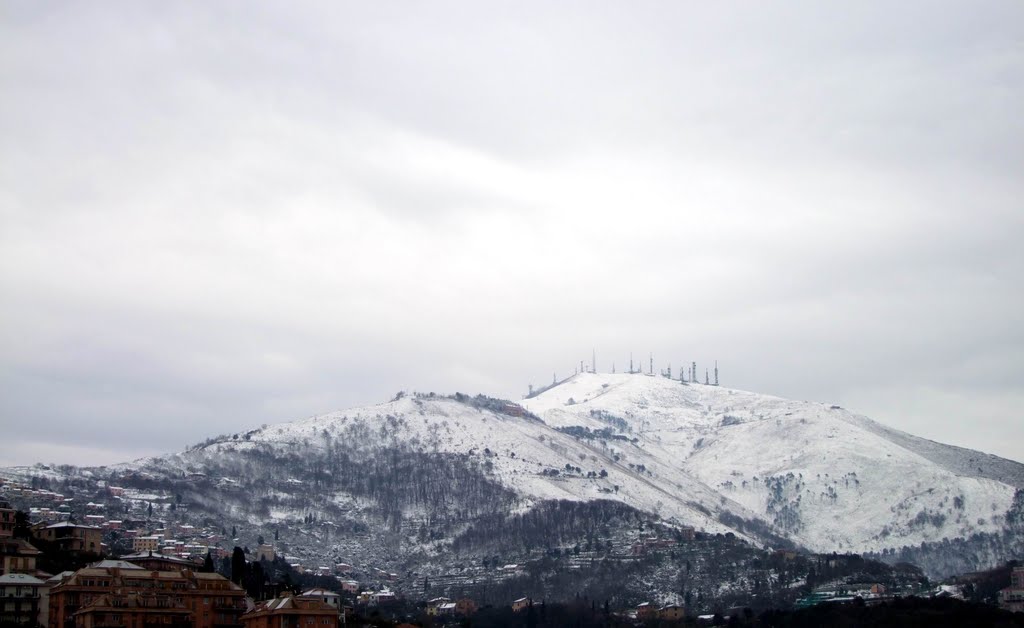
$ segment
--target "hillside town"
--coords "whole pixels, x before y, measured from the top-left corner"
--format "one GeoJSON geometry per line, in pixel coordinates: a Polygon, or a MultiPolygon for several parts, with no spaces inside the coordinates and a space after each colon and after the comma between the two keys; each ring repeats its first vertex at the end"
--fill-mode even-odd
{"type": "MultiPolygon", "coordinates": [[[[511,618],[541,617],[559,610],[541,598],[509,595],[504,603],[467,596],[429,595],[433,591],[458,591],[483,572],[473,569],[421,578],[351,563],[305,564],[289,555],[290,547],[275,531],[273,538],[258,537],[252,548],[241,544],[238,529],[187,523],[188,503],[173,495],[99,483],[97,492],[71,495],[9,479],[0,479],[0,599],[0,624],[54,628],[97,628],[101,626],[172,626],[268,628],[282,626],[337,626],[374,617],[414,625],[437,625],[507,612],[511,618]]],[[[809,578],[802,582],[807,593],[796,601],[794,609],[848,603],[871,605],[889,603],[908,595],[963,600],[990,575],[971,574],[948,584],[895,587],[878,581],[830,581],[813,586],[809,578]]],[[[609,607],[608,601],[577,600],[575,612],[603,613],[605,625],[715,624],[726,617],[751,617],[751,609],[735,606],[708,613],[696,600],[682,598],[672,601],[647,600],[628,607],[609,607]]],[[[699,545],[701,534],[685,526],[670,538],[648,533],[617,549],[624,561],[674,553],[682,547],[699,545]]],[[[1024,612],[1024,565],[1008,569],[1009,585],[996,590],[998,605],[1007,611],[1024,612]]],[[[863,561],[858,557],[834,555],[816,558],[819,573],[854,573],[863,561]]],[[[565,554],[567,569],[597,569],[597,559],[593,549],[577,547],[565,554]]],[[[512,584],[527,573],[527,564],[493,565],[494,572],[512,584]]],[[[802,559],[795,551],[777,550],[771,558],[781,564],[802,559]]]]}

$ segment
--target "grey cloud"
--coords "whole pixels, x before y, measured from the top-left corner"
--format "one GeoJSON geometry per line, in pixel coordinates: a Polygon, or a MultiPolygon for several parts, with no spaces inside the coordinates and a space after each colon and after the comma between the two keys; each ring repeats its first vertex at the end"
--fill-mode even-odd
{"type": "Polygon", "coordinates": [[[345,3],[210,5],[203,3],[16,6],[0,28],[0,260],[0,416],[25,455],[0,462],[30,462],[47,451],[87,459],[176,449],[206,436],[387,398],[399,388],[490,393],[511,397],[569,371],[595,347],[603,369],[654,352],[657,364],[720,360],[726,385],[847,405],[888,422],[932,437],[1021,459],[1011,440],[987,438],[961,424],[973,406],[988,432],[1013,429],[1024,365],[1019,276],[1024,269],[1021,171],[1024,166],[1022,10],[1017,3],[928,3],[832,5],[793,3],[771,7],[589,4],[436,4],[417,8],[345,3]],[[56,424],[48,451],[34,425],[56,424]]]}

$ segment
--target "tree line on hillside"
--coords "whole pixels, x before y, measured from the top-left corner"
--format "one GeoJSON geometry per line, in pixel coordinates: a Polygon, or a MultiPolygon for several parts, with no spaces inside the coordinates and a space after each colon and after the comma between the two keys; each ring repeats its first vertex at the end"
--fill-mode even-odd
{"type": "Polygon", "coordinates": [[[485,547],[504,553],[527,552],[533,549],[560,545],[570,541],[586,539],[592,542],[599,537],[607,537],[613,527],[634,527],[651,517],[621,502],[606,500],[597,500],[586,502],[562,500],[551,500],[539,503],[527,511],[510,515],[500,512],[488,514],[477,518],[468,529],[453,540],[452,549],[456,552],[466,552],[485,547]]]}

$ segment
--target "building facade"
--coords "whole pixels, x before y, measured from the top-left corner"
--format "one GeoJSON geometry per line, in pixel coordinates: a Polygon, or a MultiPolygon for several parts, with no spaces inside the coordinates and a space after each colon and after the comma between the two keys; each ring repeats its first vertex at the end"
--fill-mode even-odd
{"type": "Polygon", "coordinates": [[[0,501],[0,539],[9,538],[13,536],[13,533],[15,521],[15,510],[11,508],[7,502],[0,501]]]}
{"type": "Polygon", "coordinates": [[[42,595],[46,585],[42,580],[27,574],[16,573],[0,575],[0,625],[16,624],[34,626],[41,622],[42,595]]]}

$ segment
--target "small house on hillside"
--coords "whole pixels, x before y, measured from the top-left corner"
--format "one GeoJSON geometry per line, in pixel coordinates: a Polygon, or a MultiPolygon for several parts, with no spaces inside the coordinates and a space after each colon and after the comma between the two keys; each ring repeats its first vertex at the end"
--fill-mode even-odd
{"type": "Polygon", "coordinates": [[[657,608],[652,604],[648,602],[640,603],[636,608],[636,615],[638,620],[643,621],[656,618],[657,614],[657,608]]]}
{"type": "Polygon", "coordinates": [[[1011,574],[1011,579],[1010,586],[999,591],[999,604],[1000,608],[1014,612],[1024,612],[1024,566],[1019,566],[1014,568],[1011,574]]]}

